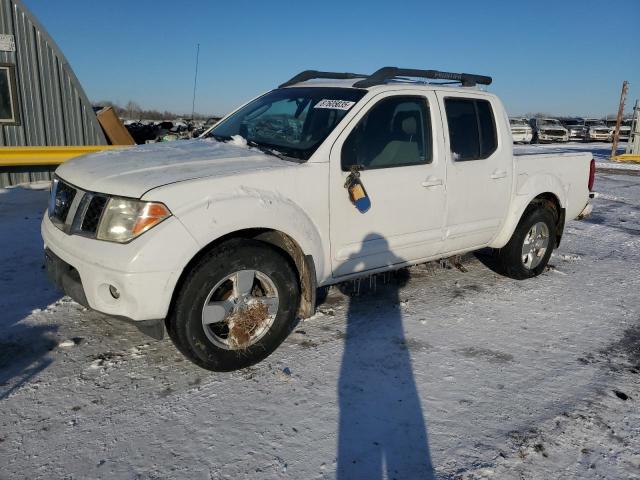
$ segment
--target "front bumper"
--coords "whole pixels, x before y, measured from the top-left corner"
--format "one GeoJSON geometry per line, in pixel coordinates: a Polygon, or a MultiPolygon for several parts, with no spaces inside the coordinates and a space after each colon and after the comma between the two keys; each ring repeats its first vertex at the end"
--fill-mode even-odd
{"type": "Polygon", "coordinates": [[[542,142],[568,142],[569,138],[568,134],[564,135],[560,135],[546,134],[542,133],[538,134],[538,140],[542,142]]]}
{"type": "Polygon", "coordinates": [[[591,132],[587,134],[587,140],[604,141],[610,141],[612,137],[611,134],[607,133],[591,132]]]}
{"type": "Polygon", "coordinates": [[[44,259],[45,257],[45,265],[49,279],[57,289],[63,292],[82,306],[89,307],[88,301],[86,297],[78,271],[70,265],[65,262],[48,248],[45,248],[44,259]]]}
{"type": "Polygon", "coordinates": [[[585,136],[585,135],[584,131],[569,130],[569,139],[572,140],[572,139],[579,140],[584,140],[585,136]]]}
{"type": "Polygon", "coordinates": [[[532,133],[512,133],[512,138],[514,143],[530,143],[533,137],[532,133]]]}
{"type": "Polygon", "coordinates": [[[182,271],[193,253],[199,250],[195,242],[178,220],[172,217],[128,244],[116,244],[64,233],[55,226],[45,213],[41,228],[44,243],[47,271],[54,284],[78,303],[104,314],[134,321],[146,321],[166,318],[175,286],[182,271]],[[110,290],[110,286],[118,290],[119,296],[115,299],[110,290]]]}

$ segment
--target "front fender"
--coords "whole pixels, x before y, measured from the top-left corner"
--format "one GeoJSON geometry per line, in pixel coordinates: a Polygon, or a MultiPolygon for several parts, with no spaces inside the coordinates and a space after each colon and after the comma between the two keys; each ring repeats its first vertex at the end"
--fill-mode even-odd
{"type": "Polygon", "coordinates": [[[528,205],[538,196],[542,194],[549,193],[553,194],[559,201],[561,208],[566,208],[567,198],[567,193],[564,187],[557,177],[549,174],[540,173],[531,175],[523,173],[518,175],[516,181],[515,192],[505,221],[500,231],[490,244],[489,246],[493,248],[501,248],[508,243],[528,205]]]}
{"type": "Polygon", "coordinates": [[[305,255],[312,255],[315,265],[317,278],[323,278],[327,273],[325,255],[323,249],[324,242],[318,227],[301,207],[285,196],[275,192],[247,186],[240,186],[232,191],[210,196],[203,200],[191,205],[186,209],[182,209],[178,214],[180,220],[202,248],[222,237],[242,230],[253,229],[266,229],[279,231],[287,235],[297,243],[305,255]]]}

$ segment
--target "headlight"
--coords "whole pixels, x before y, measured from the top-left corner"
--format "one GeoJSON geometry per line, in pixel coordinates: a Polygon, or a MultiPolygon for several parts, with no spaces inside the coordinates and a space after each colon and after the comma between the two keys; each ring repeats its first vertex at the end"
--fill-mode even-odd
{"type": "Polygon", "coordinates": [[[160,203],[113,197],[114,198],[110,198],[103,212],[102,217],[97,232],[97,239],[121,243],[125,243],[133,239],[158,224],[171,215],[171,213],[166,206],[160,203]]]}
{"type": "Polygon", "coordinates": [[[48,208],[48,215],[50,218],[53,214],[55,210],[55,202],[56,192],[58,184],[58,180],[57,177],[54,177],[51,182],[49,191],[50,189],[48,208]]]}

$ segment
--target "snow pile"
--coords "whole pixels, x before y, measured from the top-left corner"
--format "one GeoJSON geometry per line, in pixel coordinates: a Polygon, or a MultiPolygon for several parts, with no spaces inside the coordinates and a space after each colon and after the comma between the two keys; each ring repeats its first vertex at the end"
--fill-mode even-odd
{"type": "Polygon", "coordinates": [[[231,140],[226,144],[242,147],[246,147],[247,145],[247,140],[243,137],[240,135],[235,135],[231,137],[231,140]]]}

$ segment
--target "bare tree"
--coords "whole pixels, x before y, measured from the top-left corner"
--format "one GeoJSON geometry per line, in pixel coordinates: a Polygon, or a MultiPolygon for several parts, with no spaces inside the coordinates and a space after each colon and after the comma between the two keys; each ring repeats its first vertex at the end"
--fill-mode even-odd
{"type": "Polygon", "coordinates": [[[130,100],[126,105],[125,108],[126,111],[129,119],[140,119],[141,107],[137,103],[130,100]]]}
{"type": "MultiPolygon", "coordinates": [[[[190,117],[190,113],[187,115],[175,113],[170,111],[148,110],[144,109],[137,103],[131,100],[123,107],[109,100],[101,100],[103,101],[93,102],[94,108],[112,107],[118,116],[122,118],[126,118],[134,120],[139,120],[143,119],[150,120],[167,120],[179,118],[186,118],[190,117]]],[[[194,116],[194,120],[204,120],[212,117],[219,118],[219,115],[208,115],[195,113],[194,116]]]]}

